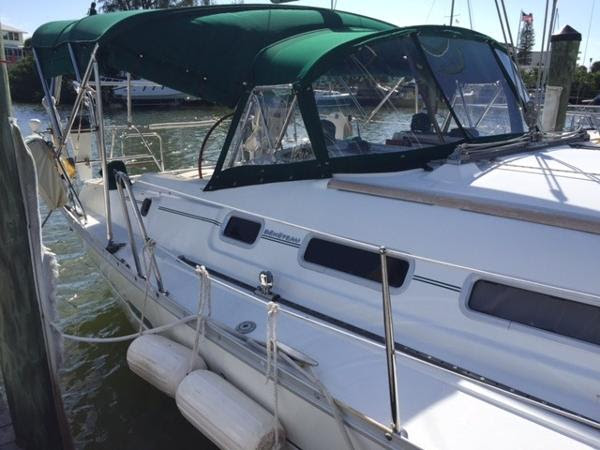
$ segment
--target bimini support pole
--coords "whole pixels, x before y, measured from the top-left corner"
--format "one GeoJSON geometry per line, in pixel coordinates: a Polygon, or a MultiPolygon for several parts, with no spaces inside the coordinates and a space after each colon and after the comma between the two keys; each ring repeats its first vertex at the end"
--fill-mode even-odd
{"type": "Polygon", "coordinates": [[[48,84],[41,67],[37,54],[36,49],[32,47],[32,51],[37,71],[39,76],[46,101],[49,114],[53,131],[57,142],[62,142],[62,134],[59,121],[48,84]]]}
{"type": "MultiPolygon", "coordinates": [[[[81,76],[78,65],[76,57],[73,49],[71,43],[68,43],[68,48],[70,57],[74,71],[76,81],[81,82],[81,76]]],[[[92,53],[94,56],[97,46],[97,45],[96,45],[92,53]]]]}
{"type": "Polygon", "coordinates": [[[387,259],[387,251],[385,247],[380,247],[381,274],[382,280],[382,297],[386,355],[389,391],[392,422],[392,428],[395,433],[400,432],[400,419],[397,386],[397,373],[395,355],[395,343],[393,325],[393,318],[389,285],[387,259]]]}
{"type": "Polygon", "coordinates": [[[32,48],[35,64],[44,93],[48,111],[50,117],[53,134],[53,143],[57,145],[57,150],[55,153],[57,166],[66,181],[73,196],[74,205],[80,207],[82,215],[86,218],[85,210],[81,201],[71,182],[70,178],[60,158],[60,151],[66,141],[70,127],[67,130],[66,134],[63,133],[60,127],[60,120],[58,116],[47,80],[42,70],[35,48],[32,48]]]}
{"type": "MultiPolygon", "coordinates": [[[[92,51],[88,65],[82,79],[80,81],[80,88],[72,109],[68,124],[61,134],[62,136],[56,152],[59,157],[66,144],[67,139],[70,133],[82,104],[85,97],[85,88],[91,76],[93,65],[95,61],[95,57],[98,47],[97,43],[92,51]]],[[[69,44],[70,52],[74,68],[77,68],[73,52],[69,44]]],[[[79,77],[78,69],[75,76],[79,77]]]]}
{"type": "Polygon", "coordinates": [[[96,131],[98,151],[101,159],[102,174],[103,180],[104,206],[105,212],[107,244],[107,250],[112,253],[115,248],[113,241],[113,236],[111,212],[109,192],[108,182],[109,178],[104,135],[103,114],[102,104],[101,85],[98,63],[94,55],[93,62],[93,68],[95,80],[96,100],[96,131]]]}
{"type": "Polygon", "coordinates": [[[127,72],[127,104],[126,102],[127,110],[127,124],[130,125],[132,124],[132,107],[131,86],[131,76],[130,72],[127,72]]]}

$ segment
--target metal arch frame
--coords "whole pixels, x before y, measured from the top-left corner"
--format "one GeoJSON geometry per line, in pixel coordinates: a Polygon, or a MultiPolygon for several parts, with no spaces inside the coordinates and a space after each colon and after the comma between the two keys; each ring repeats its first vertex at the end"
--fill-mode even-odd
{"type": "MultiPolygon", "coordinates": [[[[35,65],[38,73],[44,94],[54,136],[59,140],[59,144],[63,142],[63,133],[60,127],[60,120],[57,114],[50,88],[43,73],[36,50],[32,48],[35,65]]],[[[87,216],[83,205],[76,190],[71,182],[70,178],[60,158],[60,152],[55,150],[54,154],[58,169],[68,185],[68,189],[72,196],[71,198],[75,208],[79,207],[84,218],[87,220],[87,216]]]]}
{"type": "Polygon", "coordinates": [[[59,141],[58,148],[54,155],[68,183],[70,192],[74,195],[83,212],[83,206],[59,158],[61,152],[65,145],[70,132],[85,97],[91,100],[87,87],[93,70],[95,78],[95,107],[96,111],[92,114],[96,131],[96,138],[100,155],[103,178],[104,202],[106,222],[106,231],[108,243],[107,248],[113,248],[113,235],[111,215],[110,198],[108,188],[108,177],[106,151],[103,133],[104,133],[102,109],[101,88],[98,65],[96,55],[100,44],[96,44],[93,49],[83,77],[80,78],[80,73],[73,49],[69,44],[69,53],[75,74],[80,82],[80,88],[72,110],[71,115],[66,127],[62,130],[60,126],[60,121],[53,106],[53,99],[39,60],[36,50],[32,49],[36,66],[48,107],[53,132],[59,141]]]}
{"type": "MultiPolygon", "coordinates": [[[[68,184],[69,189],[85,217],[85,211],[83,205],[66,172],[59,158],[62,152],[66,147],[67,141],[74,124],[83,104],[88,103],[90,114],[96,134],[96,141],[101,163],[103,183],[104,205],[106,225],[107,248],[115,249],[113,241],[112,214],[108,184],[108,159],[105,140],[101,91],[101,83],[97,55],[100,45],[96,43],[91,52],[89,61],[82,76],[72,44],[68,43],[67,47],[76,80],[80,83],[79,90],[71,111],[69,119],[65,127],[61,129],[60,120],[55,109],[50,88],[45,77],[35,47],[33,51],[33,55],[46,100],[53,133],[58,141],[55,157],[60,170],[68,184]],[[91,90],[88,87],[93,74],[94,75],[95,89],[91,90]]],[[[131,78],[128,72],[127,83],[127,116],[128,126],[133,128],[141,138],[150,155],[160,170],[164,172],[164,157],[162,153],[162,142],[160,146],[160,164],[150,150],[142,132],[132,125],[131,104],[131,78]]]]}

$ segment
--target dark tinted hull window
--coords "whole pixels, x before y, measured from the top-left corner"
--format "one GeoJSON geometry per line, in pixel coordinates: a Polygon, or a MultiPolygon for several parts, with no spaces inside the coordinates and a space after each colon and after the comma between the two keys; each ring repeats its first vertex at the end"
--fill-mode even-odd
{"type": "Polygon", "coordinates": [[[481,280],[474,284],[469,301],[469,307],[476,311],[569,337],[596,344],[600,344],[600,307],[564,299],[557,297],[481,280]]]}
{"type": "MultiPolygon", "coordinates": [[[[308,262],[366,279],[381,283],[381,267],[379,254],[337,243],[316,238],[313,238],[309,243],[304,254],[304,260],[308,262]]],[[[388,278],[390,286],[394,287],[398,287],[402,286],[407,274],[409,266],[408,262],[397,258],[387,257],[388,271],[388,278]]]]}
{"type": "Polygon", "coordinates": [[[229,220],[226,226],[223,234],[225,236],[247,244],[253,244],[256,240],[261,227],[261,223],[250,220],[234,216],[232,216],[229,220]]]}

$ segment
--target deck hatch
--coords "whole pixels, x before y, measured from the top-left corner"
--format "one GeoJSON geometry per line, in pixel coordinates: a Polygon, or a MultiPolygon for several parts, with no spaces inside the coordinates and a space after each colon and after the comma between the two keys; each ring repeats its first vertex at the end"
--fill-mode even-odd
{"type": "Polygon", "coordinates": [[[236,216],[231,216],[223,232],[224,236],[249,245],[253,244],[257,238],[261,228],[261,223],[259,222],[236,216]]]}
{"type": "MultiPolygon", "coordinates": [[[[318,238],[312,238],[309,242],[304,253],[304,260],[307,262],[348,274],[376,282],[381,284],[381,274],[380,255],[377,253],[346,245],[318,238]]],[[[397,288],[402,286],[404,282],[409,269],[409,262],[404,260],[388,256],[388,280],[391,287],[397,288]]]]}
{"type": "Polygon", "coordinates": [[[473,286],[468,304],[472,310],[503,319],[515,322],[568,337],[600,345],[600,329],[598,325],[600,321],[600,307],[527,290],[485,280],[479,280],[473,286]]]}

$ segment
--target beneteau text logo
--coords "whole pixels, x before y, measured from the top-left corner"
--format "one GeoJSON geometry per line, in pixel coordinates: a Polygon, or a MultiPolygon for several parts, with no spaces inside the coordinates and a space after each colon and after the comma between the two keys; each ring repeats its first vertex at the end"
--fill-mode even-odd
{"type": "Polygon", "coordinates": [[[263,233],[262,237],[269,240],[272,240],[291,245],[295,246],[299,246],[301,239],[297,237],[288,235],[284,233],[276,231],[269,229],[265,229],[263,233]]]}

